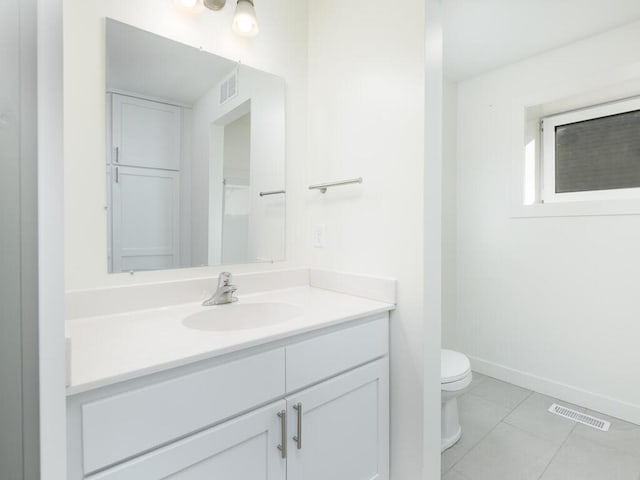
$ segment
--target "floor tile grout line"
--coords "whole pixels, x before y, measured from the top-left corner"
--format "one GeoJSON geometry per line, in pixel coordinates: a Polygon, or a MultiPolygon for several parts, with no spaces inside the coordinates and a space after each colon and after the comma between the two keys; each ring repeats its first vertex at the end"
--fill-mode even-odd
{"type": "MultiPolygon", "coordinates": [[[[544,395],[539,392],[514,385],[492,377],[486,376],[476,385],[464,394],[502,408],[508,411],[499,421],[467,449],[463,449],[463,455],[452,463],[448,469],[441,473],[443,477],[453,472],[466,479],[468,477],[457,468],[463,460],[467,458],[471,452],[476,450],[501,424],[531,436],[547,443],[553,448],[553,454],[536,480],[541,480],[546,474],[555,460],[571,438],[578,437],[595,445],[623,454],[638,457],[638,455],[628,451],[618,448],[585,435],[581,435],[578,428],[581,424],[578,422],[574,422],[565,437],[556,448],[554,440],[543,436],[538,433],[532,432],[520,426],[509,423],[506,419],[529,399],[535,394],[544,395]],[[511,408],[484,396],[473,393],[488,379],[493,379],[499,382],[514,386],[528,392],[518,403],[511,408]]],[[[587,410],[586,407],[576,405],[577,408],[587,410]]],[[[598,412],[592,411],[595,413],[605,415],[598,412]]],[[[640,480],[639,475],[636,480],[640,480]]]]}
{"type": "MultiPolygon", "coordinates": [[[[535,393],[533,390],[525,389],[518,386],[529,393],[518,403],[511,409],[478,395],[473,395],[472,392],[488,378],[494,378],[492,377],[484,376],[486,377],[473,388],[463,395],[472,395],[475,397],[496,405],[503,407],[509,410],[496,424],[461,456],[458,460],[454,462],[446,472],[442,472],[445,474],[455,469],[456,466],[489,435],[501,424],[512,426],[503,420],[519,407],[530,397],[535,393]]],[[[501,382],[499,379],[494,379],[501,382]]],[[[457,470],[456,473],[460,473],[457,470]]]]}
{"type": "MultiPolygon", "coordinates": [[[[640,458],[640,454],[634,453],[617,447],[595,439],[591,437],[586,436],[577,431],[572,431],[572,433],[583,441],[591,444],[595,446],[616,452],[616,453],[631,457],[640,458]]],[[[583,425],[578,422],[577,421],[574,430],[576,430],[578,426],[583,425]]]]}
{"type": "MultiPolygon", "coordinates": [[[[478,446],[501,424],[509,425],[504,422],[505,418],[511,414],[513,410],[512,410],[504,416],[484,435],[460,457],[457,461],[453,463],[448,471],[454,470],[456,465],[460,463],[468,454],[478,446]]],[[[521,405],[533,392],[529,392],[531,393],[517,405],[514,409],[521,405]]],[[[467,394],[471,394],[468,391],[467,394]]],[[[475,396],[481,398],[483,397],[475,396]]]]}
{"type": "MultiPolygon", "coordinates": [[[[538,392],[521,387],[516,385],[508,384],[508,382],[503,382],[502,380],[494,379],[503,383],[519,388],[528,392],[526,396],[517,404],[512,408],[504,405],[482,396],[473,393],[477,386],[473,389],[465,393],[465,395],[471,395],[475,397],[486,401],[504,408],[511,409],[508,415],[510,414],[532,395],[538,392]]],[[[492,378],[491,376],[487,378],[492,378]]]]}
{"type": "Polygon", "coordinates": [[[484,376],[485,378],[480,379],[482,380],[477,381],[476,385],[473,385],[475,386],[469,388],[469,390],[465,393],[467,394],[471,393],[473,391],[478,388],[481,384],[485,382],[487,378],[491,378],[490,377],[484,376]]]}
{"type": "Polygon", "coordinates": [[[472,480],[472,479],[463,473],[456,469],[452,467],[450,470],[451,471],[453,471],[464,479],[467,480],[472,480]]]}
{"type": "Polygon", "coordinates": [[[509,415],[515,411],[518,408],[527,400],[534,394],[534,391],[526,389],[529,391],[529,394],[520,401],[511,411],[509,415]]]}
{"type": "MultiPolygon", "coordinates": [[[[547,437],[545,437],[535,432],[526,429],[526,428],[510,423],[507,419],[510,415],[509,413],[501,422],[509,426],[513,427],[534,437],[540,440],[549,442],[553,442],[553,440],[547,437]]],[[[579,424],[580,423],[575,421],[569,420],[572,422],[572,426],[569,430],[566,436],[563,440],[560,445],[563,445],[570,435],[572,434],[579,424]]],[[[576,432],[576,435],[580,435],[580,434],[576,432]]],[[[536,391],[532,393],[537,393],[536,391]]]]}
{"type": "Polygon", "coordinates": [[[567,436],[559,446],[552,457],[551,458],[538,478],[538,480],[541,480],[553,462],[560,452],[571,436],[571,435],[574,431],[577,425],[577,423],[576,423],[569,432],[567,436]]]}
{"type": "MultiPolygon", "coordinates": [[[[511,410],[505,415],[484,435],[473,445],[456,461],[452,464],[445,474],[452,470],[455,470],[456,465],[457,465],[473,450],[478,446],[501,424],[512,426],[503,420],[508,417],[511,413],[526,401],[534,392],[529,390],[529,394],[524,398],[511,410]]],[[[475,397],[480,398],[496,405],[499,405],[481,397],[474,395],[475,397]]],[[[468,392],[464,395],[470,395],[472,392],[468,392]]]]}
{"type": "MultiPolygon", "coordinates": [[[[459,459],[454,462],[446,472],[443,472],[443,474],[445,474],[455,469],[455,466],[466,457],[475,446],[474,444],[474,446],[464,452],[464,453],[459,459]]],[[[480,443],[480,442],[481,441],[477,442],[480,443]]]]}
{"type": "MultiPolygon", "coordinates": [[[[455,462],[445,474],[451,471],[454,471],[459,474],[463,475],[456,467],[469,453],[477,447],[501,424],[514,429],[531,436],[541,441],[550,442],[550,440],[541,437],[520,427],[510,424],[504,421],[505,416],[489,431],[460,458],[455,462]]],[[[553,455],[549,461],[545,466],[545,468],[538,478],[537,480],[540,480],[567,441],[573,432],[577,425],[577,424],[572,427],[567,436],[555,450],[553,455]]],[[[638,480],[640,480],[639,476],[638,480]]]]}
{"type": "MultiPolygon", "coordinates": [[[[468,449],[466,451],[460,458],[451,465],[449,471],[454,469],[457,464],[461,461],[477,446],[505,419],[511,412],[509,412],[503,417],[484,435],[475,443],[468,449]]],[[[493,404],[497,405],[495,403],[478,396],[474,395],[474,397],[483,399],[493,404]]],[[[464,394],[467,395],[471,395],[471,391],[464,394]]]]}
{"type": "MultiPolygon", "coordinates": [[[[606,443],[606,442],[599,439],[599,438],[586,435],[577,430],[578,425],[583,425],[587,428],[594,428],[587,425],[581,424],[580,422],[576,422],[575,428],[575,435],[580,437],[582,439],[588,441],[593,444],[610,449],[622,453],[633,456],[640,457],[640,454],[618,448],[606,443]]],[[[611,430],[608,432],[599,432],[605,434],[609,433],[611,430]]],[[[599,413],[599,412],[591,410],[592,412],[599,413]]],[[[640,477],[637,479],[640,480],[640,477]]]]}
{"type": "Polygon", "coordinates": [[[505,423],[501,420],[493,427],[483,436],[470,448],[466,451],[464,455],[459,459],[451,466],[450,470],[454,470],[457,465],[470,453],[482,443],[500,424],[505,423]]]}
{"type": "MultiPolygon", "coordinates": [[[[538,434],[528,430],[525,428],[518,425],[514,425],[502,419],[501,423],[503,423],[507,426],[519,431],[546,443],[553,444],[554,442],[552,439],[544,437],[538,434]]],[[[564,444],[575,428],[576,426],[575,424],[569,431],[567,437],[563,439],[560,445],[561,446],[564,444]]],[[[555,448],[561,448],[557,447],[555,448]]]]}

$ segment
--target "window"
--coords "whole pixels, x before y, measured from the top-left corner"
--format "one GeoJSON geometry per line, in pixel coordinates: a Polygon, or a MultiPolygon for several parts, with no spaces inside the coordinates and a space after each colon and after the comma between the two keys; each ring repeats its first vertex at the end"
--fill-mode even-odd
{"type": "Polygon", "coordinates": [[[594,200],[606,200],[640,198],[640,98],[626,100],[592,107],[547,117],[542,120],[543,155],[542,160],[542,201],[547,202],[560,202],[594,200]]]}

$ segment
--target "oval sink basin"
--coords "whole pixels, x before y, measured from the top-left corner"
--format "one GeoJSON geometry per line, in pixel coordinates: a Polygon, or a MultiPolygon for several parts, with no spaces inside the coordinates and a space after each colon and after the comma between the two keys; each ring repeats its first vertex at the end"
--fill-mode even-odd
{"type": "Polygon", "coordinates": [[[292,305],[281,303],[250,303],[246,304],[239,304],[223,305],[186,317],[183,321],[183,325],[193,329],[209,331],[232,331],[262,328],[275,325],[289,321],[303,314],[303,309],[292,305]]]}

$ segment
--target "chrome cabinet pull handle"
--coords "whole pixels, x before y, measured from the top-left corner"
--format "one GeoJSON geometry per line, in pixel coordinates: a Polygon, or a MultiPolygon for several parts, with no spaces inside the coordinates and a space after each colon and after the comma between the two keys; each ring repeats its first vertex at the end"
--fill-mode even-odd
{"type": "Polygon", "coordinates": [[[302,403],[298,403],[292,407],[297,411],[297,434],[293,438],[297,445],[297,449],[300,450],[302,449],[302,420],[303,408],[302,403]]]}
{"type": "Polygon", "coordinates": [[[118,163],[119,163],[120,159],[120,153],[119,155],[120,150],[119,147],[116,147],[115,150],[115,162],[118,163]]]}
{"type": "Polygon", "coordinates": [[[282,410],[277,414],[280,419],[281,423],[281,444],[277,446],[279,451],[280,449],[282,459],[287,459],[287,414],[286,410],[282,410]]]}
{"type": "Polygon", "coordinates": [[[115,172],[115,182],[118,183],[119,183],[119,167],[116,167],[115,172]]]}

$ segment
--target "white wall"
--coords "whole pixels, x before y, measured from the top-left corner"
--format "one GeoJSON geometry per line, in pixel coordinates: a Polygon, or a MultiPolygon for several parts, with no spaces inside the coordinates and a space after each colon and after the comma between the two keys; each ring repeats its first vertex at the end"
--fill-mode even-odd
{"type": "Polygon", "coordinates": [[[37,70],[38,80],[37,102],[38,114],[38,270],[38,314],[40,461],[40,480],[57,480],[66,478],[66,402],[65,385],[66,369],[64,311],[64,213],[63,106],[63,0],[38,0],[37,48],[38,52],[37,70]]]}
{"type": "Polygon", "coordinates": [[[424,209],[423,222],[425,229],[423,246],[424,258],[424,285],[422,304],[424,309],[423,362],[423,389],[424,395],[423,404],[424,420],[423,437],[424,479],[436,479],[441,477],[441,457],[440,453],[441,441],[440,429],[441,419],[441,348],[443,305],[443,199],[443,180],[445,172],[443,164],[444,146],[443,122],[444,114],[443,17],[442,0],[426,0],[425,5],[425,44],[424,119],[424,146],[423,199],[424,209]]]}
{"type": "MultiPolygon", "coordinates": [[[[178,10],[172,1],[142,0],[65,0],[65,41],[64,45],[65,103],[65,284],[66,290],[215,275],[220,268],[183,269],[178,271],[136,273],[133,277],[128,274],[107,274],[106,257],[107,246],[106,199],[104,176],[105,150],[105,107],[104,16],[110,17],[129,24],[212,52],[285,78],[287,83],[287,178],[291,185],[303,185],[306,150],[306,101],[307,11],[306,2],[295,0],[275,0],[256,7],[262,32],[254,39],[242,39],[232,33],[230,27],[234,9],[231,1],[222,12],[205,11],[195,16],[178,10]]],[[[299,265],[302,261],[302,244],[297,240],[302,213],[303,189],[291,189],[288,193],[287,263],[274,266],[299,265]]],[[[234,272],[274,269],[273,264],[232,267],[234,272]]]]}
{"type": "Polygon", "coordinates": [[[567,46],[459,84],[458,109],[458,153],[457,312],[455,347],[472,356],[478,370],[614,415],[640,423],[640,367],[637,344],[640,333],[637,271],[640,264],[640,215],[584,216],[545,218],[511,218],[510,194],[516,180],[512,172],[512,163],[524,136],[524,109],[527,98],[537,98],[536,102],[557,102],[569,94],[574,95],[605,87],[616,90],[610,83],[640,79],[640,22],[567,46]]]}
{"type": "Polygon", "coordinates": [[[443,307],[442,316],[442,342],[443,348],[450,348],[455,342],[455,328],[457,313],[456,275],[457,269],[457,230],[456,226],[457,212],[457,194],[456,157],[457,147],[456,143],[457,111],[457,84],[447,80],[444,84],[443,105],[443,203],[442,265],[443,307]]]}
{"type": "MultiPolygon", "coordinates": [[[[331,189],[324,195],[314,190],[306,194],[306,218],[304,240],[307,262],[311,266],[398,278],[398,309],[393,313],[391,323],[391,470],[393,480],[417,479],[423,476],[423,354],[424,336],[431,333],[424,330],[423,287],[424,77],[425,62],[424,35],[424,2],[417,0],[406,1],[400,9],[380,0],[325,0],[309,2],[309,171],[305,185],[362,176],[364,184],[331,189]],[[313,225],[326,225],[326,248],[313,248],[310,241],[313,225]]],[[[440,424],[438,419],[436,425],[427,423],[426,428],[439,439],[440,424]]],[[[439,465],[434,466],[439,477],[439,465]]],[[[435,335],[439,344],[439,330],[435,335]]]]}

